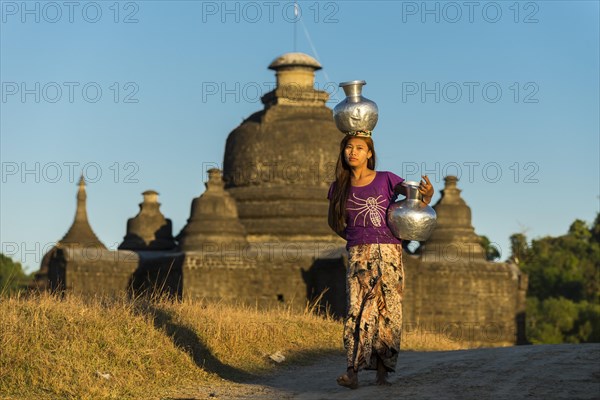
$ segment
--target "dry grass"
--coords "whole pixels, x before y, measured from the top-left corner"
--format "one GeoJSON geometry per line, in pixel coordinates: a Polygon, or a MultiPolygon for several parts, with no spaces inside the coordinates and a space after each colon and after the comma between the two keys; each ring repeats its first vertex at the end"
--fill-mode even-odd
{"type": "Polygon", "coordinates": [[[166,335],[155,329],[148,318],[134,313],[132,305],[124,301],[94,301],[87,303],[77,298],[71,297],[61,300],[48,295],[29,298],[2,298],[0,305],[0,393],[9,398],[71,399],[126,398],[138,398],[148,391],[157,390],[166,384],[175,384],[197,379],[207,379],[207,373],[195,367],[191,359],[177,349],[166,335]],[[99,374],[110,374],[109,379],[102,378],[99,374]]]}
{"type": "Polygon", "coordinates": [[[264,311],[218,304],[161,301],[149,302],[122,300],[85,300],[72,296],[62,299],[46,294],[32,297],[0,297],[0,399],[119,399],[156,398],[184,386],[217,384],[224,379],[238,381],[269,370],[275,365],[266,355],[279,351],[287,357],[286,363],[307,361],[322,353],[341,350],[340,323],[308,313],[297,312],[287,309],[264,311]],[[99,374],[109,374],[109,379],[104,378],[99,374]]]}
{"type": "MultiPolygon", "coordinates": [[[[401,350],[418,351],[445,351],[484,348],[490,347],[492,344],[486,341],[476,341],[458,340],[443,333],[423,332],[403,333],[401,350]]],[[[492,346],[501,346],[503,347],[515,345],[509,342],[501,343],[494,342],[492,346]]]]}
{"type": "MultiPolygon", "coordinates": [[[[189,301],[173,302],[165,299],[152,301],[122,299],[116,300],[98,299],[86,300],[73,296],[59,298],[46,293],[30,297],[0,296],[0,399],[156,399],[185,387],[222,385],[226,381],[242,382],[272,370],[277,365],[268,356],[279,351],[287,358],[283,365],[305,363],[325,354],[342,351],[342,323],[333,319],[316,315],[308,308],[303,312],[290,308],[263,310],[251,307],[189,301]]],[[[447,350],[474,347],[473,343],[453,341],[443,336],[425,332],[409,332],[403,336],[402,349],[407,350],[447,350]]]]}
{"type": "Polygon", "coordinates": [[[236,380],[270,371],[274,363],[268,356],[276,352],[282,353],[288,363],[301,363],[313,360],[317,356],[336,351],[342,351],[341,323],[328,317],[317,316],[307,310],[301,312],[289,307],[283,307],[266,310],[240,305],[231,305],[208,303],[195,303],[187,301],[174,303],[162,302],[158,313],[154,310],[158,324],[174,335],[175,340],[192,354],[197,364],[206,366],[226,379],[236,380]],[[164,317],[168,315],[174,318],[165,322],[164,317]],[[200,340],[195,342],[194,336],[200,340]]]}

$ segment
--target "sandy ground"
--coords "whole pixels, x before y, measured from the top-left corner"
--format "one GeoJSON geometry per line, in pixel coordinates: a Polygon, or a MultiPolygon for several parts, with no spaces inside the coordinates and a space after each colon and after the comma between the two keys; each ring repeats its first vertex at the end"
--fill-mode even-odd
{"type": "Polygon", "coordinates": [[[393,386],[381,387],[374,385],[375,374],[371,370],[359,373],[360,388],[352,390],[338,386],[334,378],[344,370],[344,355],[329,356],[310,366],[298,367],[283,367],[274,375],[253,383],[224,385],[214,388],[194,388],[164,400],[229,399],[245,400],[280,399],[326,400],[335,399],[355,400],[362,399],[374,400],[409,399],[413,400],[432,399],[562,399],[566,400],[585,399],[600,399],[600,344],[566,345],[545,345],[436,352],[402,352],[398,362],[397,372],[389,376],[393,386]]]}

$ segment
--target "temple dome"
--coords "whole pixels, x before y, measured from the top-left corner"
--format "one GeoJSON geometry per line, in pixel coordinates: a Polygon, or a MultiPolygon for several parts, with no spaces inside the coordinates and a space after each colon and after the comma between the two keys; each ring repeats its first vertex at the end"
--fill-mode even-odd
{"type": "Polygon", "coordinates": [[[331,109],[325,105],[329,97],[326,92],[314,88],[314,71],[322,67],[315,59],[303,53],[287,53],[276,59],[268,66],[277,73],[277,87],[262,97],[264,109],[251,115],[228,135],[224,157],[224,176],[227,191],[236,198],[240,220],[246,228],[250,240],[313,240],[317,237],[327,240],[338,240],[327,224],[328,203],[327,192],[329,185],[334,179],[334,171],[343,134],[335,127],[331,109]]]}
{"type": "Polygon", "coordinates": [[[289,52],[291,53],[286,53],[278,57],[269,65],[269,69],[277,70],[281,68],[288,67],[308,67],[317,70],[322,68],[321,64],[317,60],[310,56],[304,53],[296,52],[289,52]]]}

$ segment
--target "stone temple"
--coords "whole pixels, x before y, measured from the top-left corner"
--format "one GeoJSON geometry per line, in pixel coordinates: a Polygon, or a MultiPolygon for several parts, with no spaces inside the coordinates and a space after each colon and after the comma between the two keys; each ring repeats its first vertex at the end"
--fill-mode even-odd
{"type": "MultiPolygon", "coordinates": [[[[125,291],[136,293],[165,292],[174,297],[237,302],[266,306],[282,302],[300,307],[321,295],[321,304],[340,317],[345,311],[345,242],[329,229],[327,222],[328,202],[326,197],[343,135],[334,124],[331,109],[326,106],[328,93],[314,89],[314,74],[322,67],[314,58],[302,53],[286,53],[268,65],[276,73],[277,87],[262,97],[263,109],[251,115],[232,131],[227,138],[223,169],[209,169],[205,191],[191,202],[189,219],[181,231],[174,237],[171,221],[161,213],[157,191],[146,191],[138,214],[128,220],[124,240],[116,251],[107,250],[93,232],[87,218],[85,184],[80,180],[75,219],[67,234],[44,258],[37,276],[38,286],[85,295],[112,295],[125,291]]],[[[527,277],[513,264],[488,262],[471,223],[471,211],[461,196],[456,177],[447,176],[440,201],[434,207],[438,214],[438,226],[429,240],[421,245],[415,254],[405,251],[406,287],[404,309],[405,332],[433,331],[476,346],[509,345],[524,342],[523,329],[527,277]]]]}

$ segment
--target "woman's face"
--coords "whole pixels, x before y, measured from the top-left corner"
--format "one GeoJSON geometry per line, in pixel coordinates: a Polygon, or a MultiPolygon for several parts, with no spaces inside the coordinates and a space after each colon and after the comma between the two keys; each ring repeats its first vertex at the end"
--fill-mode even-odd
{"type": "Polygon", "coordinates": [[[353,137],[347,143],[344,149],[344,156],[345,160],[350,167],[359,167],[367,164],[368,159],[372,156],[372,152],[370,151],[366,142],[362,139],[353,137]]]}

